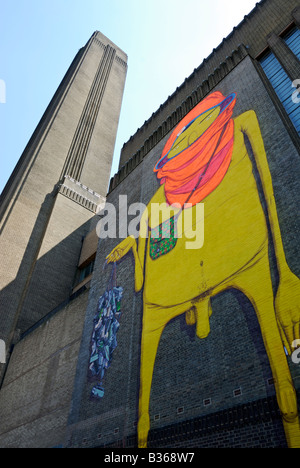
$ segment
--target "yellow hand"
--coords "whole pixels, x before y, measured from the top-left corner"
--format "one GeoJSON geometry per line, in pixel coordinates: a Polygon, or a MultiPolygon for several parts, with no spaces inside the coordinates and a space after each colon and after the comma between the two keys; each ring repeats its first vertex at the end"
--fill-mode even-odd
{"type": "Polygon", "coordinates": [[[300,337],[300,280],[291,272],[285,275],[280,281],[275,301],[275,308],[280,331],[283,342],[289,354],[291,354],[293,350],[293,345],[294,340],[298,340],[300,337]]]}
{"type": "Polygon", "coordinates": [[[135,238],[133,236],[129,236],[120,243],[111,251],[109,255],[107,255],[106,260],[107,263],[115,262],[119,260],[127,254],[131,248],[135,246],[136,244],[135,238]]]}

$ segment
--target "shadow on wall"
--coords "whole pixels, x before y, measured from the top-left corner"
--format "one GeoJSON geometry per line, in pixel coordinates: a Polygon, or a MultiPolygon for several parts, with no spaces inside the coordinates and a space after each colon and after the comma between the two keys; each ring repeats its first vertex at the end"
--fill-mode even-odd
{"type": "Polygon", "coordinates": [[[50,218],[56,197],[49,193],[42,205],[15,279],[0,291],[0,339],[4,339],[9,354],[11,342],[18,341],[19,336],[54,309],[70,297],[78,274],[78,263],[82,247],[83,239],[90,230],[92,219],[88,220],[36,261],[48,226],[47,219],[50,218]]]}

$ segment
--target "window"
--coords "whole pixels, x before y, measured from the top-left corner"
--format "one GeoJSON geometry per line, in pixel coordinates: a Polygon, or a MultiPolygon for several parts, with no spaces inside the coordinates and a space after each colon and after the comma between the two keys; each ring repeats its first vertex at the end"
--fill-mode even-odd
{"type": "Polygon", "coordinates": [[[233,396],[236,397],[241,396],[242,394],[242,389],[240,388],[237,389],[233,391],[233,396]]]}
{"type": "Polygon", "coordinates": [[[89,264],[84,267],[85,268],[80,269],[79,282],[80,283],[85,279],[92,273],[94,268],[95,260],[92,260],[89,264]]]}
{"type": "MultiPolygon", "coordinates": [[[[269,52],[259,61],[269,81],[285,109],[291,121],[299,134],[300,134],[300,99],[298,98],[299,94],[298,94],[296,99],[292,98],[296,89],[293,85],[291,80],[273,53],[269,52]]],[[[298,34],[296,41],[298,44],[300,39],[298,34]]],[[[292,47],[295,47],[294,42],[292,47]]]]}
{"type": "Polygon", "coordinates": [[[205,406],[209,406],[213,403],[212,402],[211,398],[206,398],[208,399],[203,400],[203,405],[205,406]]]}
{"type": "Polygon", "coordinates": [[[285,42],[297,58],[300,60],[300,30],[296,27],[294,27],[288,34],[283,37],[285,38],[283,38],[285,42]]]}

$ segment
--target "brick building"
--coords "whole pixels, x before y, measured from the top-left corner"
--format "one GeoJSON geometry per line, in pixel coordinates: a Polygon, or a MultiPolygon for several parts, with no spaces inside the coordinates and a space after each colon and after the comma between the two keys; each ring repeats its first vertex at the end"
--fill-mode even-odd
{"type": "Polygon", "coordinates": [[[123,146],[118,172],[107,185],[126,70],[126,54],[97,32],[76,57],[1,196],[1,249],[3,273],[0,338],[8,343],[7,365],[2,365],[2,383],[0,395],[0,446],[5,447],[152,447],[300,447],[298,407],[300,387],[300,368],[293,347],[299,333],[299,194],[300,106],[297,89],[300,74],[300,7],[298,1],[262,0],[123,146]],[[157,227],[150,216],[139,219],[140,237],[126,241],[128,223],[138,211],[128,211],[128,207],[148,206],[157,201],[170,205],[182,195],[185,200],[193,200],[192,207],[179,209],[174,220],[203,204],[204,214],[204,242],[199,249],[180,250],[181,238],[167,244],[160,231],[158,241],[149,233],[157,227]],[[116,208],[117,239],[102,235],[99,220],[105,225],[107,210],[97,214],[104,202],[116,208]],[[19,214],[27,209],[23,235],[14,237],[19,214]],[[118,247],[115,279],[113,263],[106,264],[106,257],[118,247]],[[115,286],[115,302],[104,293],[115,286]],[[13,252],[5,264],[3,252],[13,252]],[[141,236],[144,223],[148,233],[145,239],[141,236]],[[213,124],[204,123],[209,116],[213,124]],[[193,162],[200,164],[195,172],[193,162]]]}

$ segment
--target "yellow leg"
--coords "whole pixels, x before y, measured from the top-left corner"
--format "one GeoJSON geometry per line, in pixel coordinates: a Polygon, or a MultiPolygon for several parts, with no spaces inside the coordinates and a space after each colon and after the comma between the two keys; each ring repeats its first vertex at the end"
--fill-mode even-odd
{"type": "Polygon", "coordinates": [[[300,447],[300,433],[296,393],[294,387],[277,322],[274,307],[274,297],[271,280],[269,262],[267,254],[253,266],[241,274],[236,280],[234,286],[241,290],[251,301],[255,309],[260,326],[262,335],[272,371],[275,383],[276,394],[279,407],[282,415],[287,441],[290,448],[300,447]]]}
{"type": "Polygon", "coordinates": [[[210,324],[209,320],[212,314],[212,310],[211,306],[210,297],[207,297],[203,299],[203,298],[197,301],[193,301],[193,307],[187,311],[186,310],[185,316],[187,325],[191,326],[196,324],[196,333],[199,339],[204,339],[209,335],[210,331],[210,324]]]}
{"type": "Polygon", "coordinates": [[[150,428],[149,407],[151,387],[155,360],[159,343],[166,321],[163,310],[151,307],[144,304],[143,317],[143,324],[141,350],[140,383],[139,408],[138,435],[138,448],[147,448],[147,441],[150,428]]]}
{"type": "Polygon", "coordinates": [[[198,338],[203,339],[207,337],[209,335],[210,331],[210,323],[209,319],[212,314],[212,310],[211,306],[210,297],[206,297],[200,301],[196,303],[195,302],[196,314],[196,333],[198,337],[198,338]]]}

